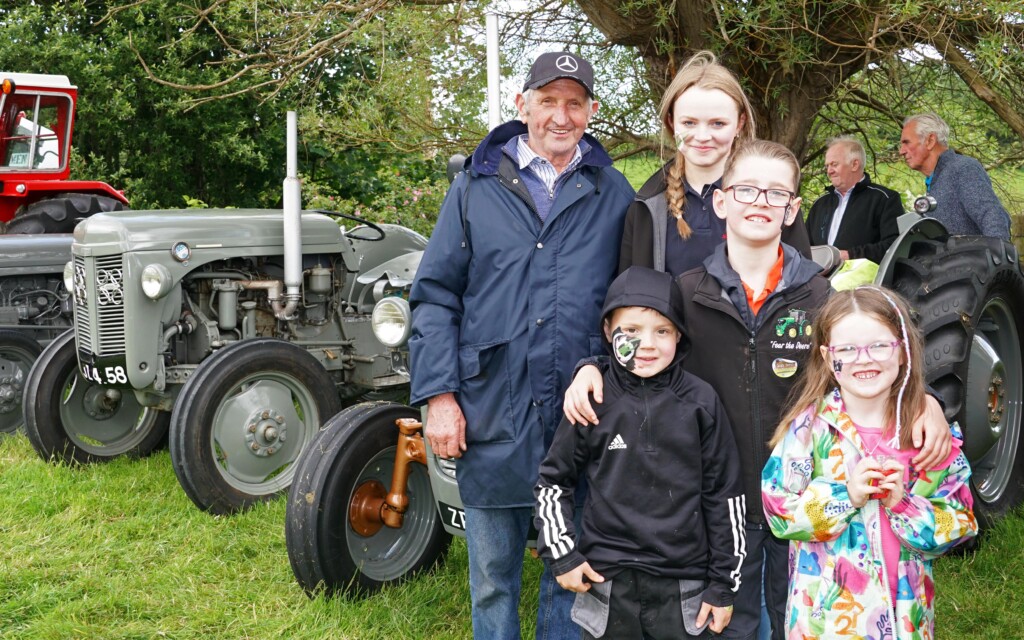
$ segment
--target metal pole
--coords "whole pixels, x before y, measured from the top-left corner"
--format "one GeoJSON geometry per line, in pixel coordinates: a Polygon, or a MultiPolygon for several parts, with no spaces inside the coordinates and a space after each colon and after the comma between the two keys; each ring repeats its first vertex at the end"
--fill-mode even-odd
{"type": "Polygon", "coordinates": [[[487,76],[488,120],[490,130],[501,124],[500,103],[500,58],[498,41],[499,19],[497,12],[489,8],[486,12],[487,76]]]}

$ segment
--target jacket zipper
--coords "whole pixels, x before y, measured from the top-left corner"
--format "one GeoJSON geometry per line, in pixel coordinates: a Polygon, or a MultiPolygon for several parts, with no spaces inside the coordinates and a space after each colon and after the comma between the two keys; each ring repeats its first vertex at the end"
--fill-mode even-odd
{"type": "Polygon", "coordinates": [[[645,451],[649,451],[653,450],[653,439],[652,434],[653,422],[651,418],[646,387],[646,380],[641,377],[640,382],[641,395],[643,400],[644,414],[644,418],[642,426],[646,425],[644,432],[644,441],[643,445],[645,451]]]}
{"type": "MultiPolygon", "coordinates": [[[[889,583],[888,574],[888,568],[886,565],[881,533],[882,519],[882,511],[883,507],[880,500],[876,499],[869,499],[869,503],[874,503],[872,507],[876,528],[870,532],[869,537],[872,547],[877,543],[877,554],[882,557],[879,564],[881,568],[883,593],[886,600],[889,604],[889,611],[892,623],[893,637],[898,637],[897,627],[898,621],[896,617],[896,603],[892,596],[892,591],[889,583]]],[[[873,548],[871,556],[875,557],[875,551],[873,548]]]]}
{"type": "Polygon", "coordinates": [[[751,377],[752,399],[751,406],[752,410],[751,417],[751,422],[754,427],[754,460],[764,459],[763,421],[761,417],[760,400],[760,385],[758,379],[758,369],[757,365],[758,353],[756,339],[756,330],[751,330],[748,343],[751,368],[751,377]]]}
{"type": "MultiPolygon", "coordinates": [[[[751,406],[750,420],[755,441],[753,448],[756,460],[767,459],[764,452],[765,446],[763,435],[764,428],[760,405],[760,391],[761,385],[757,377],[758,373],[757,359],[759,355],[757,347],[757,333],[768,325],[764,323],[758,324],[757,320],[762,314],[771,315],[781,306],[791,305],[811,296],[810,292],[805,290],[793,298],[789,298],[786,291],[770,296],[754,320],[754,328],[748,327],[731,301],[726,304],[720,304],[700,302],[695,294],[694,301],[711,309],[720,311],[740,324],[748,333],[748,344],[750,368],[751,406]]],[[[747,478],[745,474],[742,481],[746,487],[747,478]]],[[[718,301],[711,295],[712,302],[718,301]]],[[[749,523],[750,511],[747,515],[749,523]]]]}
{"type": "MultiPolygon", "coordinates": [[[[754,426],[755,446],[755,460],[766,460],[769,452],[765,452],[764,421],[760,404],[760,392],[763,382],[758,377],[758,369],[757,365],[759,354],[757,347],[757,335],[759,330],[771,331],[770,323],[762,322],[758,323],[758,319],[773,315],[778,308],[790,306],[810,296],[810,293],[805,290],[800,295],[790,299],[784,290],[779,296],[770,296],[755,318],[754,328],[750,330],[749,343],[751,362],[752,410],[751,421],[754,426]]],[[[769,427],[774,430],[775,424],[769,427]]]]}

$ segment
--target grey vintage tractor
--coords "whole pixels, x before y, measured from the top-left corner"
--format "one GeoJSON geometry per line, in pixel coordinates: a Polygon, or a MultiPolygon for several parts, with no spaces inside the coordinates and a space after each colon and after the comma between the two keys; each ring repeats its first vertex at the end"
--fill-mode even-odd
{"type": "Polygon", "coordinates": [[[71,236],[66,234],[0,236],[0,435],[14,433],[23,423],[23,393],[31,367],[45,346],[72,325],[72,309],[70,296],[63,283],[62,272],[71,255],[71,236]]]}
{"type": "Polygon", "coordinates": [[[356,399],[401,398],[407,394],[408,376],[402,353],[387,346],[389,327],[402,321],[397,301],[406,293],[426,241],[421,235],[399,226],[357,222],[346,228],[324,213],[301,212],[294,113],[289,115],[288,164],[283,211],[232,209],[164,211],[129,211],[91,216],[75,227],[71,259],[62,273],[74,312],[74,330],[61,335],[45,349],[26,380],[24,398],[26,433],[41,458],[68,463],[98,462],[124,455],[146,455],[167,436],[174,470],[187,494],[201,508],[218,515],[238,510],[286,491],[293,477],[293,462],[328,418],[356,399]]]}
{"type": "MultiPolygon", "coordinates": [[[[464,516],[455,479],[455,462],[434,456],[419,432],[422,425],[418,409],[394,403],[356,405],[333,417],[299,459],[287,505],[286,538],[290,562],[296,579],[306,591],[371,593],[390,583],[402,580],[440,561],[451,537],[464,531],[464,516]]],[[[880,263],[874,282],[897,289],[912,302],[916,320],[926,336],[926,378],[944,396],[948,419],[959,421],[965,433],[964,449],[972,462],[975,510],[983,524],[988,524],[1024,500],[1024,459],[1020,438],[1024,384],[1021,348],[1024,314],[1024,276],[1014,245],[994,238],[950,236],[939,222],[911,212],[901,218],[901,235],[880,263]]],[[[781,331],[799,330],[806,318],[794,317],[781,331]]],[[[834,248],[825,248],[821,262],[839,254],[834,248]]]]}

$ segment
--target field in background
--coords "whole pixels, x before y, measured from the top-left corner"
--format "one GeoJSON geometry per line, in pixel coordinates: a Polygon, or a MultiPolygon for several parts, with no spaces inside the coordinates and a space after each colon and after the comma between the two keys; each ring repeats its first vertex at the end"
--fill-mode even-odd
{"type": "MultiPolygon", "coordinates": [[[[471,630],[465,545],[457,539],[442,569],[363,601],[308,599],[291,577],[284,539],[285,504],[282,500],[235,517],[212,517],[197,511],[178,486],[166,451],[142,460],[121,459],[109,464],[74,469],[47,464],[38,459],[24,435],[0,440],[0,636],[6,640],[96,638],[107,640],[166,638],[181,640],[220,638],[314,640],[470,639],[471,630]]],[[[940,560],[937,566],[938,638],[980,639],[1017,637],[1024,626],[1024,518],[1012,517],[993,533],[980,551],[940,560]]],[[[533,638],[539,561],[526,559],[525,591],[533,597],[523,605],[523,637],[533,638]]]]}

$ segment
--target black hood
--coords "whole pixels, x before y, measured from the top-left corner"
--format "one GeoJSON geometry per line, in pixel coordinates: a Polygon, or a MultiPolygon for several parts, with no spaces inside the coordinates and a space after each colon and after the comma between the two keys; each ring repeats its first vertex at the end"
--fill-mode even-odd
{"type": "Polygon", "coordinates": [[[677,352],[677,358],[681,355],[688,340],[684,330],[683,316],[684,302],[681,291],[669,273],[634,265],[619,275],[609,286],[602,312],[602,324],[613,310],[624,307],[646,307],[656,310],[671,321],[683,336],[677,352]]]}

